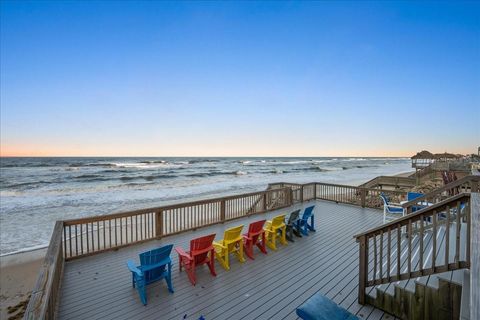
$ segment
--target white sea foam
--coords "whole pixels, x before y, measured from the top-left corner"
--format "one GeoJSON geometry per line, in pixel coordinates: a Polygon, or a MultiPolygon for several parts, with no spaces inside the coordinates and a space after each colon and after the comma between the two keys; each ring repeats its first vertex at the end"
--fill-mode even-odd
{"type": "Polygon", "coordinates": [[[55,221],[163,205],[193,199],[209,198],[217,195],[234,194],[265,189],[268,183],[282,181],[304,183],[315,181],[345,184],[359,184],[377,176],[394,174],[410,170],[410,159],[386,158],[382,160],[378,158],[363,160],[361,164],[349,159],[359,159],[358,158],[268,158],[264,159],[254,158],[226,158],[196,158],[142,159],[138,158],[96,159],[78,159],[62,158],[29,160],[2,159],[2,179],[0,183],[0,215],[1,223],[0,244],[0,255],[45,246],[49,241],[55,221]],[[19,170],[20,166],[28,169],[19,170]],[[242,159],[249,164],[241,163],[242,159]]]}

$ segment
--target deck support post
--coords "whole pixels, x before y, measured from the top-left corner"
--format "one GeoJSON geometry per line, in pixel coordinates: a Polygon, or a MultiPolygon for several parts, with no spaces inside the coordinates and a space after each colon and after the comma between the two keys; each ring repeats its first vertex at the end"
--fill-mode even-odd
{"type": "Polygon", "coordinates": [[[225,221],[225,200],[223,200],[225,199],[221,200],[220,207],[220,219],[223,224],[225,221]]]}
{"type": "Polygon", "coordinates": [[[364,305],[365,303],[365,292],[367,280],[367,276],[368,264],[367,266],[368,252],[367,239],[365,235],[362,235],[359,240],[359,284],[358,299],[358,303],[364,305]]]}
{"type": "Polygon", "coordinates": [[[162,237],[163,235],[163,210],[159,210],[155,212],[156,219],[155,220],[155,237],[158,239],[162,237]]]}
{"type": "Polygon", "coordinates": [[[266,212],[267,210],[267,193],[266,191],[263,195],[263,211],[266,212]]]}
{"type": "Polygon", "coordinates": [[[361,198],[361,206],[363,209],[366,205],[366,192],[365,188],[362,188],[360,192],[361,198]]]}

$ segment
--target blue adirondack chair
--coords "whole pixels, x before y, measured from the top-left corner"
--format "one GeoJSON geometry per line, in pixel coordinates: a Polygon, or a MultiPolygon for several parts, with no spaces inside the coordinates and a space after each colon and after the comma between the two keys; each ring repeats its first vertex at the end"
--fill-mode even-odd
{"type": "Polygon", "coordinates": [[[298,232],[304,235],[308,235],[309,230],[314,232],[316,231],[314,227],[314,216],[313,211],[315,206],[310,206],[305,209],[303,215],[300,219],[297,220],[297,228],[298,232]],[[310,224],[309,222],[310,219],[310,224]]]}
{"type": "Polygon", "coordinates": [[[127,261],[127,265],[132,274],[132,286],[137,288],[141,300],[144,305],[147,305],[146,289],[146,285],[159,280],[165,279],[168,287],[169,292],[173,293],[174,292],[171,279],[171,260],[170,255],[173,245],[166,245],[166,246],[139,254],[140,262],[140,266],[136,266],[132,260],[127,261]]]}
{"type": "MultiPolygon", "coordinates": [[[[411,201],[424,195],[423,193],[409,192],[407,194],[407,201],[411,201]]],[[[412,212],[414,212],[422,209],[428,206],[426,205],[428,204],[424,204],[420,203],[415,206],[412,206],[412,212]]]]}
{"type": "Polygon", "coordinates": [[[399,204],[390,203],[388,198],[387,197],[384,193],[381,193],[380,196],[383,202],[384,206],[384,210],[383,223],[386,223],[387,219],[391,220],[396,219],[391,217],[394,215],[399,215],[403,216],[404,211],[402,206],[399,204]]]}

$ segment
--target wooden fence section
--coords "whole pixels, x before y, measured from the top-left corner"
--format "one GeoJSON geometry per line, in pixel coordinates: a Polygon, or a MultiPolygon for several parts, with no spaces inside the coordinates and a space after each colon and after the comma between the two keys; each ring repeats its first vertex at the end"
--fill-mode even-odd
{"type": "Polygon", "coordinates": [[[358,297],[359,303],[364,304],[366,299],[365,292],[366,287],[459,269],[470,267],[470,242],[471,224],[470,193],[463,193],[389,223],[355,236],[359,245],[359,293],[358,297]],[[424,256],[425,247],[424,240],[426,232],[431,232],[432,246],[432,252],[438,253],[430,259],[424,256]],[[444,227],[445,237],[444,246],[437,243],[437,233],[440,229],[444,227]],[[413,234],[418,235],[418,240],[412,245],[413,234]],[[373,268],[373,273],[367,273],[373,268]]]}
{"type": "Polygon", "coordinates": [[[90,217],[63,221],[63,247],[65,259],[71,259],[90,255],[135,244],[169,235],[175,234],[222,222],[289,206],[292,204],[291,192],[289,188],[283,188],[232,196],[198,201],[167,206],[101,216],[90,217]]]}
{"type": "Polygon", "coordinates": [[[30,319],[34,320],[39,319],[54,319],[58,300],[59,291],[63,274],[64,260],[62,246],[62,239],[63,221],[57,221],[55,225],[49,246],[43,263],[40,269],[38,277],[30,298],[26,311],[24,315],[24,319],[30,319]]]}
{"type": "Polygon", "coordinates": [[[397,188],[404,187],[414,187],[416,184],[416,179],[409,177],[387,176],[379,176],[375,178],[359,186],[359,187],[370,188],[375,188],[379,187],[381,190],[385,186],[397,188]]]}
{"type": "Polygon", "coordinates": [[[316,182],[316,183],[301,184],[289,183],[277,183],[268,185],[268,189],[282,188],[286,187],[292,189],[293,203],[307,201],[315,199],[331,201],[338,203],[352,204],[364,207],[375,208],[383,208],[383,203],[380,197],[381,192],[382,193],[386,194],[392,202],[398,203],[406,200],[407,191],[385,190],[352,186],[335,184],[323,183],[316,182]]]}

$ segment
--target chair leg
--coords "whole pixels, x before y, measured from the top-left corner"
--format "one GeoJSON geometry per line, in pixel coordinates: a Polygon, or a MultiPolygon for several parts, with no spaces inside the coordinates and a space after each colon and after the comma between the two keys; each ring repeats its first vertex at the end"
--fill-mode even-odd
{"type": "Polygon", "coordinates": [[[283,245],[287,245],[288,243],[286,239],[286,227],[283,227],[281,230],[281,236],[280,241],[283,245]]]}
{"type": "Polygon", "coordinates": [[[169,263],[167,267],[167,275],[165,279],[166,279],[168,289],[170,293],[174,293],[173,287],[171,279],[171,263],[169,263]]]}
{"type": "Polygon", "coordinates": [[[215,252],[213,249],[210,253],[210,260],[207,264],[210,270],[210,273],[214,276],[216,276],[215,268],[214,263],[215,256],[215,252]]]}
{"type": "Polygon", "coordinates": [[[315,228],[314,227],[314,217],[313,215],[310,217],[311,223],[309,226],[307,223],[307,227],[308,227],[310,231],[316,232],[315,228]]]}
{"type": "Polygon", "coordinates": [[[187,266],[185,269],[192,285],[195,286],[196,284],[195,267],[195,265],[193,265],[189,267],[191,268],[187,268],[187,266]]]}
{"type": "Polygon", "coordinates": [[[265,233],[262,234],[262,239],[261,244],[258,243],[258,239],[257,241],[257,245],[261,251],[262,252],[265,254],[267,254],[266,248],[266,244],[265,233]]]}
{"type": "Polygon", "coordinates": [[[244,254],[243,247],[243,240],[242,238],[239,242],[238,249],[238,255],[237,253],[240,262],[243,263],[246,261],[243,252],[244,254]]]}

